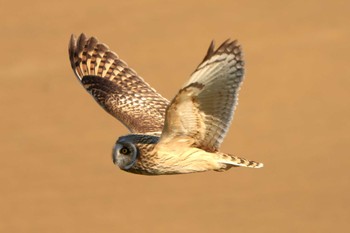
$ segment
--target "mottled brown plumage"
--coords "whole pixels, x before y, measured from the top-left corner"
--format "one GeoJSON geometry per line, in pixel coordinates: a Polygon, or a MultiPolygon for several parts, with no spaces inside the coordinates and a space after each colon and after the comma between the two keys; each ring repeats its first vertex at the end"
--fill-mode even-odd
{"type": "Polygon", "coordinates": [[[261,163],[256,162],[220,152],[219,148],[229,128],[237,102],[239,89],[244,75],[242,54],[240,46],[234,41],[227,40],[215,50],[212,42],[204,59],[178,93],[170,103],[153,89],[106,46],[93,37],[87,38],[83,33],[77,39],[72,35],[69,46],[69,54],[72,67],[74,72],[84,87],[104,109],[123,123],[133,134],[120,137],[117,141],[113,150],[113,162],[126,171],[139,174],[152,175],[177,174],[206,171],[210,170],[221,171],[234,167],[263,167],[261,163]]]}
{"type": "Polygon", "coordinates": [[[99,43],[97,39],[93,37],[87,38],[83,33],[77,39],[72,35],[69,45],[69,53],[72,69],[84,87],[106,111],[122,122],[131,132],[138,133],[158,132],[162,130],[164,121],[165,112],[169,102],[152,88],[133,70],[113,52],[109,50],[108,46],[102,43],[99,43]]]}

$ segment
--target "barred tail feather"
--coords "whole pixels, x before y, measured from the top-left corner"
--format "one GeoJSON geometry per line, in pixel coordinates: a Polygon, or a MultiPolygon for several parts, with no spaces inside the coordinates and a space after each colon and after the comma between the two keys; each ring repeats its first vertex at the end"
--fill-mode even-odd
{"type": "Polygon", "coordinates": [[[262,168],[264,166],[263,163],[258,162],[235,156],[228,154],[222,154],[222,158],[219,162],[228,165],[232,165],[227,167],[230,168],[231,166],[240,167],[258,168],[262,168]]]}

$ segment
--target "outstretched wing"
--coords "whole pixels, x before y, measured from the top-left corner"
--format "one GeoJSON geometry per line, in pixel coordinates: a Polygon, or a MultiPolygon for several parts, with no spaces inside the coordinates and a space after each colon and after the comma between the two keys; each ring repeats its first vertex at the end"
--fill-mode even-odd
{"type": "Polygon", "coordinates": [[[191,141],[194,146],[210,151],[217,151],[227,132],[231,122],[238,97],[238,92],[243,79],[243,67],[242,52],[240,46],[234,41],[226,40],[218,49],[214,51],[214,45],[212,42],[204,59],[192,75],[189,80],[174,98],[168,107],[165,119],[165,123],[161,138],[161,142],[166,142],[177,137],[181,138],[186,137],[191,141]]]}
{"type": "Polygon", "coordinates": [[[165,114],[169,101],[163,97],[152,88],[133,70],[112,51],[105,44],[101,43],[94,37],[87,38],[83,33],[77,39],[72,35],[69,45],[69,54],[71,65],[75,74],[84,87],[105,110],[124,124],[132,133],[139,133],[160,132],[163,127],[165,114]]]}

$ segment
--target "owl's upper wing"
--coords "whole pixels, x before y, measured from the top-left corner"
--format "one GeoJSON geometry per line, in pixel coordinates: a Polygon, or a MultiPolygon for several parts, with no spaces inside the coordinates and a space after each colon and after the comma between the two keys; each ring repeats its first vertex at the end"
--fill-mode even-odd
{"type": "Polygon", "coordinates": [[[240,46],[234,41],[226,40],[219,48],[214,51],[214,44],[212,42],[204,59],[187,82],[171,102],[167,110],[164,127],[160,142],[166,142],[177,137],[185,137],[190,138],[194,146],[210,151],[217,151],[227,132],[231,122],[238,97],[238,92],[243,79],[243,67],[242,52],[240,46]]]}
{"type": "Polygon", "coordinates": [[[165,114],[169,101],[160,95],[130,68],[113,51],[109,50],[108,46],[100,42],[94,37],[87,38],[83,33],[77,39],[72,35],[69,45],[69,54],[71,65],[75,74],[84,87],[105,110],[124,124],[130,131],[135,133],[160,132],[163,127],[165,114]]]}

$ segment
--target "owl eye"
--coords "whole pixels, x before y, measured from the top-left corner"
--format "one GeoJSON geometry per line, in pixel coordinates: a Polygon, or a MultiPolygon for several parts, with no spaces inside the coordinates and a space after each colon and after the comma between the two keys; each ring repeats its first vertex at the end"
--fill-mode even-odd
{"type": "Polygon", "coordinates": [[[126,155],[130,153],[130,151],[127,147],[123,147],[120,149],[120,153],[126,155]]]}
{"type": "Polygon", "coordinates": [[[114,147],[112,156],[113,160],[113,163],[117,164],[121,169],[126,170],[130,169],[133,166],[136,161],[138,154],[138,150],[134,144],[127,142],[119,143],[117,142],[114,147]]]}

